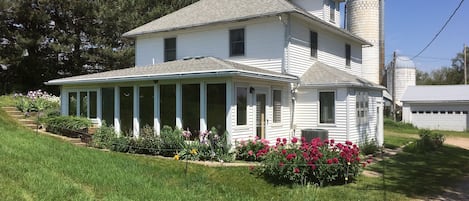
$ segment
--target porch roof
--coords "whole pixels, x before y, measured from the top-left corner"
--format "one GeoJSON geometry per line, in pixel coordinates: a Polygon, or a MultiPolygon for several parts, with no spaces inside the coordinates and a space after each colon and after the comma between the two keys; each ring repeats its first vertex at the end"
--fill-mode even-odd
{"type": "Polygon", "coordinates": [[[141,67],[134,67],[123,69],[104,72],[51,80],[44,84],[50,85],[90,84],[95,83],[106,83],[136,81],[161,80],[199,78],[222,77],[231,77],[235,76],[256,78],[284,82],[296,82],[298,78],[294,76],[275,72],[237,63],[212,57],[193,57],[195,58],[190,58],[141,67]]]}
{"type": "Polygon", "coordinates": [[[359,87],[370,88],[385,89],[385,87],[374,83],[367,80],[338,69],[320,62],[317,62],[311,66],[300,78],[301,82],[301,86],[322,87],[337,87],[341,86],[348,87],[359,87]]]}

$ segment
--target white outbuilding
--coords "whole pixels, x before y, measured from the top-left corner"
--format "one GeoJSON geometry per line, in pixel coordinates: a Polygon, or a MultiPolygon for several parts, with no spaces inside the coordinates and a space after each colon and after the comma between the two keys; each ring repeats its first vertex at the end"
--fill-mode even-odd
{"type": "Polygon", "coordinates": [[[469,85],[423,85],[419,86],[408,86],[401,100],[403,104],[403,121],[407,123],[411,123],[419,128],[438,130],[443,130],[464,131],[469,129],[469,118],[468,114],[469,108],[469,85]]]}

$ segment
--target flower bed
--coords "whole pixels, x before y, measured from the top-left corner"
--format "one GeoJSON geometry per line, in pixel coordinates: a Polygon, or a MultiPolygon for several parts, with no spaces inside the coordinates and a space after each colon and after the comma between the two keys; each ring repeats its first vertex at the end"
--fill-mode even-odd
{"type": "Polygon", "coordinates": [[[359,156],[360,152],[358,146],[349,141],[344,144],[335,142],[334,140],[327,140],[323,141],[319,138],[315,138],[310,142],[306,142],[304,138],[301,141],[294,137],[288,144],[286,139],[279,138],[274,146],[264,145],[263,149],[257,151],[256,156],[261,162],[261,166],[253,169],[256,173],[275,183],[294,183],[306,185],[311,183],[316,184],[321,186],[335,184],[343,184],[352,181],[361,173],[361,168],[371,161],[362,162],[359,156]]]}

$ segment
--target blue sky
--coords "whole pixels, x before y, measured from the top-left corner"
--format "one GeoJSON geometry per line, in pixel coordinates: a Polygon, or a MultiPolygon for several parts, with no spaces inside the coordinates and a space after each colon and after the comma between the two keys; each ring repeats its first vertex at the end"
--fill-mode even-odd
{"type": "MultiPolygon", "coordinates": [[[[459,4],[460,0],[385,0],[385,47],[386,63],[391,62],[393,50],[396,50],[399,55],[407,56],[411,58],[420,52],[441,28],[449,17],[459,4]]],[[[445,29],[426,51],[419,57],[414,60],[418,69],[429,72],[432,70],[437,69],[443,66],[451,66],[451,59],[455,57],[457,53],[463,51],[463,43],[469,44],[469,1],[465,1],[451,21],[445,29]]]]}

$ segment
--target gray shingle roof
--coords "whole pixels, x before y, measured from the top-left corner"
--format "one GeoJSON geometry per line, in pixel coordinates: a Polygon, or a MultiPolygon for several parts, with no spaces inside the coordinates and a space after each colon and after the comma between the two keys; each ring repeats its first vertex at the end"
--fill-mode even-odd
{"type": "Polygon", "coordinates": [[[469,85],[421,85],[417,86],[408,86],[406,90],[401,99],[402,102],[465,102],[469,101],[469,85]]]}
{"type": "Polygon", "coordinates": [[[377,88],[384,89],[384,87],[380,85],[375,84],[367,80],[338,69],[327,65],[321,62],[317,62],[311,66],[300,78],[302,86],[308,86],[319,87],[326,86],[324,87],[332,86],[330,87],[337,86],[351,86],[356,87],[377,88]]]}
{"type": "Polygon", "coordinates": [[[331,30],[352,38],[360,42],[360,43],[370,45],[367,41],[344,30],[336,27],[326,22],[289,2],[285,0],[201,0],[195,3],[136,28],[123,34],[124,37],[134,37],[145,34],[171,31],[207,25],[245,20],[255,18],[279,15],[285,13],[298,13],[315,22],[331,30]]]}
{"type": "Polygon", "coordinates": [[[51,80],[45,84],[52,85],[77,84],[114,82],[133,81],[156,80],[164,80],[190,78],[224,77],[238,76],[260,78],[288,82],[294,82],[298,79],[296,77],[262,69],[220,59],[212,57],[201,57],[199,58],[195,58],[179,60],[141,67],[135,67],[98,73],[77,76],[53,80],[51,80]]]}

